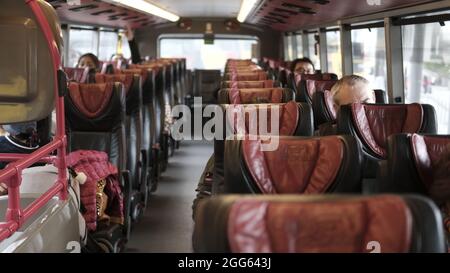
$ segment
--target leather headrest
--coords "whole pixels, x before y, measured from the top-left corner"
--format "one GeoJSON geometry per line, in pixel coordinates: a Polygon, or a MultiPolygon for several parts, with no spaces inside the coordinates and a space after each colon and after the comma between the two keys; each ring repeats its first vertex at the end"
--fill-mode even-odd
{"type": "Polygon", "coordinates": [[[279,117],[277,121],[279,135],[283,135],[290,136],[295,134],[300,116],[298,104],[293,101],[290,102],[281,104],[260,104],[242,105],[244,104],[227,105],[225,110],[226,110],[227,123],[233,124],[229,127],[236,129],[231,133],[240,135],[245,134],[262,134],[259,127],[260,124],[264,123],[268,133],[272,132],[271,123],[272,115],[272,111],[276,106],[279,117]]]}
{"type": "Polygon", "coordinates": [[[111,99],[112,94],[113,90],[113,83],[109,82],[101,84],[87,84],[69,83],[69,95],[76,108],[88,118],[94,118],[102,114],[104,110],[108,105],[111,99]]]}
{"type": "Polygon", "coordinates": [[[338,173],[344,154],[344,142],[339,137],[328,137],[307,139],[289,138],[279,138],[279,147],[274,151],[263,151],[262,144],[274,140],[256,140],[244,139],[242,143],[242,148],[243,158],[249,172],[261,191],[268,194],[281,193],[297,193],[318,194],[326,192],[329,187],[334,181],[338,173]]]}
{"type": "Polygon", "coordinates": [[[260,88],[258,89],[229,89],[229,98],[230,104],[240,104],[261,103],[282,103],[283,97],[283,88],[260,88]]]}
{"type": "Polygon", "coordinates": [[[230,250],[234,253],[359,253],[373,251],[369,246],[371,242],[378,242],[381,253],[404,253],[410,250],[413,227],[413,215],[406,202],[401,197],[388,195],[379,195],[381,196],[330,200],[312,200],[308,202],[298,202],[281,198],[277,201],[273,200],[242,198],[231,204],[227,225],[227,234],[230,250]]]}
{"type": "Polygon", "coordinates": [[[330,90],[337,81],[335,80],[306,80],[306,82],[307,92],[310,98],[312,98],[315,92],[319,91],[330,90]]]}
{"type": "Polygon", "coordinates": [[[273,88],[274,83],[273,80],[267,80],[263,81],[227,81],[223,82],[222,87],[225,88],[245,89],[252,88],[273,88]]]}
{"type": "Polygon", "coordinates": [[[132,86],[133,80],[133,74],[103,74],[97,73],[95,76],[96,83],[111,83],[118,82],[122,83],[125,89],[126,94],[128,94],[132,86]]]}
{"type": "Polygon", "coordinates": [[[419,133],[422,126],[424,114],[422,106],[419,104],[392,104],[380,105],[355,103],[351,105],[352,117],[355,127],[363,142],[378,156],[382,158],[386,158],[386,151],[387,139],[390,135],[402,133],[419,133]]]}
{"type": "Polygon", "coordinates": [[[422,181],[428,190],[435,179],[434,174],[436,172],[437,164],[444,152],[448,152],[447,150],[450,144],[450,136],[432,136],[413,134],[410,139],[411,141],[411,149],[413,153],[413,158],[417,169],[419,174],[422,181]]]}
{"type": "Polygon", "coordinates": [[[145,68],[140,69],[134,68],[136,69],[122,69],[121,72],[123,74],[129,74],[136,75],[140,75],[143,83],[147,80],[149,69],[145,69],[145,68]]]}

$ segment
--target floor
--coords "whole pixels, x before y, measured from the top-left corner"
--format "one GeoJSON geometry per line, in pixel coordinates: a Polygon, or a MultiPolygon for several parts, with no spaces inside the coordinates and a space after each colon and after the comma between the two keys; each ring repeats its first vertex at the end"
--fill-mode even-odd
{"type": "Polygon", "coordinates": [[[195,196],[195,191],[198,181],[209,158],[213,152],[213,146],[211,142],[203,141],[183,141],[180,146],[180,149],[175,151],[175,155],[170,159],[168,169],[163,175],[159,185],[158,189],[151,197],[145,214],[132,231],[130,241],[128,242],[126,252],[135,253],[187,253],[192,252],[192,245],[191,241],[193,229],[192,212],[192,203],[195,196]]]}

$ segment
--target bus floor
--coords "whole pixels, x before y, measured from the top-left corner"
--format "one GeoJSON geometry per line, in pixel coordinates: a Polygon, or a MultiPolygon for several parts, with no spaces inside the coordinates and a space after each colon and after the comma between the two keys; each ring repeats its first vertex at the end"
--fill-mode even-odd
{"type": "Polygon", "coordinates": [[[162,175],[157,191],[150,196],[149,202],[145,213],[141,218],[139,222],[134,226],[125,252],[134,253],[187,253],[192,252],[192,234],[193,230],[192,209],[192,204],[196,194],[195,190],[199,179],[209,158],[213,153],[213,146],[212,142],[204,141],[183,141],[180,145],[180,149],[176,150],[174,156],[169,159],[169,165],[166,171],[162,175]]]}

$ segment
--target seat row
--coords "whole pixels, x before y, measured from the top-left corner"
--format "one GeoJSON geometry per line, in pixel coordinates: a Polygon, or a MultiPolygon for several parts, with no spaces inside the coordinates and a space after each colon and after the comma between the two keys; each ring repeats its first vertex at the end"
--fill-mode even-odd
{"type": "Polygon", "coordinates": [[[67,76],[70,81],[68,94],[65,99],[67,131],[69,151],[84,150],[97,150],[106,152],[111,162],[119,168],[121,175],[120,179],[124,194],[125,226],[122,230],[119,226],[110,227],[106,230],[98,230],[95,234],[96,239],[107,239],[111,244],[111,251],[119,251],[121,245],[129,238],[132,225],[138,221],[148,203],[150,194],[156,190],[161,173],[167,168],[170,151],[174,149],[175,145],[171,145],[170,130],[170,106],[180,103],[179,99],[186,90],[184,86],[185,69],[184,60],[180,59],[162,59],[138,65],[130,65],[126,68],[113,67],[111,74],[98,73],[84,69],[65,69],[67,76]]]}
{"type": "Polygon", "coordinates": [[[450,142],[450,136],[437,136],[435,113],[432,106],[420,104],[367,104],[357,103],[341,107],[336,116],[337,135],[322,137],[312,137],[314,129],[311,107],[308,102],[294,102],[295,92],[280,88],[265,89],[253,87],[261,83],[264,71],[256,71],[253,64],[249,70],[244,69],[248,62],[227,63],[225,81],[232,80],[223,84],[230,88],[219,93],[219,100],[228,104],[222,106],[226,111],[224,124],[233,124],[226,140],[215,140],[213,182],[213,198],[201,204],[195,218],[194,247],[196,251],[245,252],[369,252],[371,242],[379,243],[382,252],[446,252],[442,220],[437,205],[427,198],[428,188],[433,178],[433,167],[450,142]],[[278,136],[263,136],[257,126],[271,123],[271,114],[262,115],[260,109],[278,108],[278,136]],[[274,140],[279,145],[273,150],[264,150],[263,146],[274,140]],[[235,194],[265,194],[261,197],[235,194]],[[238,79],[254,82],[242,84],[238,79]],[[249,86],[254,89],[241,88],[249,86]]]}

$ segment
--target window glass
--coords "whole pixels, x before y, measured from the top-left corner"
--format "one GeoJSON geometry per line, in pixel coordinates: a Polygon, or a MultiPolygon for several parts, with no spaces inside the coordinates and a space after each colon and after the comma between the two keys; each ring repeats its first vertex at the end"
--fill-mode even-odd
{"type": "Polygon", "coordinates": [[[408,25],[402,27],[404,72],[405,86],[405,103],[411,103],[416,102],[430,104],[435,108],[438,124],[438,130],[440,134],[450,134],[450,25],[440,26],[440,23],[430,23],[428,24],[408,25]]]}
{"type": "Polygon", "coordinates": [[[285,61],[292,61],[294,56],[293,43],[293,36],[285,36],[286,38],[285,37],[287,51],[285,55],[285,61]]]}
{"type": "Polygon", "coordinates": [[[353,73],[364,77],[371,82],[372,88],[386,90],[387,84],[385,37],[384,28],[374,28],[372,29],[364,29],[352,30],[351,34],[352,42],[353,66],[353,73]]]}
{"type": "Polygon", "coordinates": [[[186,57],[186,64],[188,69],[218,69],[223,70],[227,59],[252,59],[252,48],[258,48],[252,45],[259,43],[256,39],[223,39],[217,38],[214,40],[214,44],[205,44],[203,38],[162,38],[160,41],[160,57],[164,58],[179,57],[186,57]]]}
{"type": "Polygon", "coordinates": [[[111,59],[112,55],[116,54],[117,50],[118,34],[114,32],[112,32],[100,31],[99,46],[99,56],[98,54],[99,59],[104,61],[108,61],[111,59]]]}
{"type": "Polygon", "coordinates": [[[327,40],[327,52],[328,68],[328,72],[337,74],[339,78],[342,77],[342,64],[341,59],[340,36],[340,32],[338,31],[328,31],[330,32],[326,32],[327,40]]]}
{"type": "Polygon", "coordinates": [[[303,56],[303,48],[302,39],[302,35],[296,35],[297,43],[297,58],[302,58],[303,56]]]}
{"type": "Polygon", "coordinates": [[[75,29],[70,29],[69,40],[69,61],[67,66],[74,67],[77,65],[78,60],[81,55],[88,53],[92,53],[98,56],[98,41],[97,32],[93,30],[75,29]]]}
{"type": "Polygon", "coordinates": [[[320,69],[320,59],[319,44],[317,43],[316,36],[319,34],[313,33],[309,33],[308,35],[307,33],[309,49],[308,50],[309,56],[308,56],[312,61],[314,63],[315,69],[320,69]]]}
{"type": "MultiPolygon", "coordinates": [[[[121,42],[121,53],[123,54],[124,58],[129,59],[131,58],[131,53],[128,41],[126,35],[123,33],[121,33],[121,40],[118,42],[121,42]]],[[[141,57],[143,57],[142,55],[141,57]]]]}

